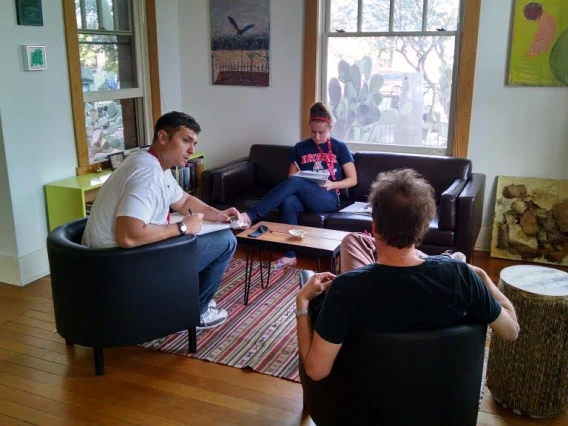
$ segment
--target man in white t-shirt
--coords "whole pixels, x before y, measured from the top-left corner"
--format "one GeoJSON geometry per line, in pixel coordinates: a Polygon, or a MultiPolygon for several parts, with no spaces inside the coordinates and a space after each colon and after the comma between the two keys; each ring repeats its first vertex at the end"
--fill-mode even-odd
{"type": "MultiPolygon", "coordinates": [[[[229,222],[229,215],[241,216],[236,208],[219,211],[182,190],[169,169],[174,166],[183,167],[193,153],[201,127],[191,116],[180,112],[169,112],[160,117],[155,126],[153,142],[149,151],[140,151],[129,155],[113,173],[101,188],[92,207],[82,241],[84,245],[95,248],[121,247],[130,248],[156,242],[182,234],[194,234],[200,231],[203,219],[218,222],[229,222]],[[169,207],[185,216],[181,222],[169,224],[169,207]]],[[[218,309],[213,298],[219,286],[221,279],[236,248],[236,240],[231,231],[227,230],[197,236],[197,268],[199,272],[199,298],[201,314],[200,329],[217,327],[227,320],[227,312],[223,309],[218,309]]]]}

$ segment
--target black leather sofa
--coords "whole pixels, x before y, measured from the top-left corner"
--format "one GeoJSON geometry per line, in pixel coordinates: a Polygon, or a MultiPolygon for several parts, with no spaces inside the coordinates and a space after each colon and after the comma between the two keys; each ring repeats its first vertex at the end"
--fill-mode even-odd
{"type": "MultiPolygon", "coordinates": [[[[464,253],[469,261],[480,229],[484,201],[485,175],[472,172],[471,160],[453,157],[389,153],[381,152],[356,152],[354,156],[358,177],[358,185],[342,192],[340,209],[356,201],[366,201],[372,183],[379,172],[401,168],[413,168],[432,184],[435,190],[438,209],[438,214],[431,223],[420,249],[429,254],[439,254],[446,250],[459,251],[464,253]]],[[[289,167],[292,146],[255,144],[251,146],[249,156],[219,167],[205,170],[202,176],[202,200],[221,209],[234,206],[242,211],[258,202],[273,187],[286,178],[289,167]]],[[[301,225],[341,230],[351,232],[371,231],[371,219],[369,215],[340,213],[336,212],[324,214],[306,212],[300,215],[299,221],[301,225]]],[[[278,221],[278,216],[276,211],[265,220],[278,221]]]]}

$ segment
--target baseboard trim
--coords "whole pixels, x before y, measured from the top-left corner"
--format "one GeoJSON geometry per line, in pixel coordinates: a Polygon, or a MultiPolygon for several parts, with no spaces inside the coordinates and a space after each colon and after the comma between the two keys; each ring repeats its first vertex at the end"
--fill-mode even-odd
{"type": "Polygon", "coordinates": [[[19,258],[4,256],[0,256],[0,282],[18,286],[24,286],[32,282],[49,274],[49,264],[47,254],[47,247],[43,248],[19,258]]]}
{"type": "Polygon", "coordinates": [[[483,251],[490,251],[491,247],[492,226],[482,226],[479,233],[477,240],[474,247],[474,250],[483,251]]]}
{"type": "Polygon", "coordinates": [[[0,256],[0,282],[13,285],[21,286],[20,282],[19,265],[18,258],[7,256],[0,256]]]}

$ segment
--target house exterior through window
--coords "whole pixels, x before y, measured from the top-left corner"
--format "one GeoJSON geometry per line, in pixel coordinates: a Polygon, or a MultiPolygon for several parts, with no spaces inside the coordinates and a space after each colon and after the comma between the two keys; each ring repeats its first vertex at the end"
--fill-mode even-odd
{"type": "Polygon", "coordinates": [[[332,110],[334,117],[333,137],[349,143],[363,144],[366,149],[428,153],[450,155],[452,142],[455,98],[460,38],[460,25],[464,4],[464,0],[323,0],[323,33],[321,39],[321,79],[320,96],[332,110]]]}
{"type": "Polygon", "coordinates": [[[75,0],[76,34],[78,42],[84,123],[80,124],[85,127],[88,159],[88,165],[107,161],[110,154],[150,144],[152,134],[152,111],[149,74],[147,32],[144,0],[75,0]]]}

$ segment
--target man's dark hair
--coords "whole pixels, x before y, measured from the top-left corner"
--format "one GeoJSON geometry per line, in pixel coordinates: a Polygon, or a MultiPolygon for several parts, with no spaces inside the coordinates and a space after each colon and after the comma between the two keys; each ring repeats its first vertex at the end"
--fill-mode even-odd
{"type": "Polygon", "coordinates": [[[430,222],[436,214],[436,207],[433,187],[414,170],[410,169],[400,169],[391,171],[379,173],[376,180],[372,185],[368,203],[372,206],[372,218],[380,238],[388,245],[399,248],[407,248],[414,244],[418,246],[428,230],[430,222]]]}
{"type": "Polygon", "coordinates": [[[170,137],[181,127],[186,127],[192,130],[197,134],[201,131],[201,127],[192,116],[189,115],[182,112],[172,111],[161,116],[157,121],[154,128],[153,143],[158,139],[158,132],[161,130],[165,130],[170,137]]]}

